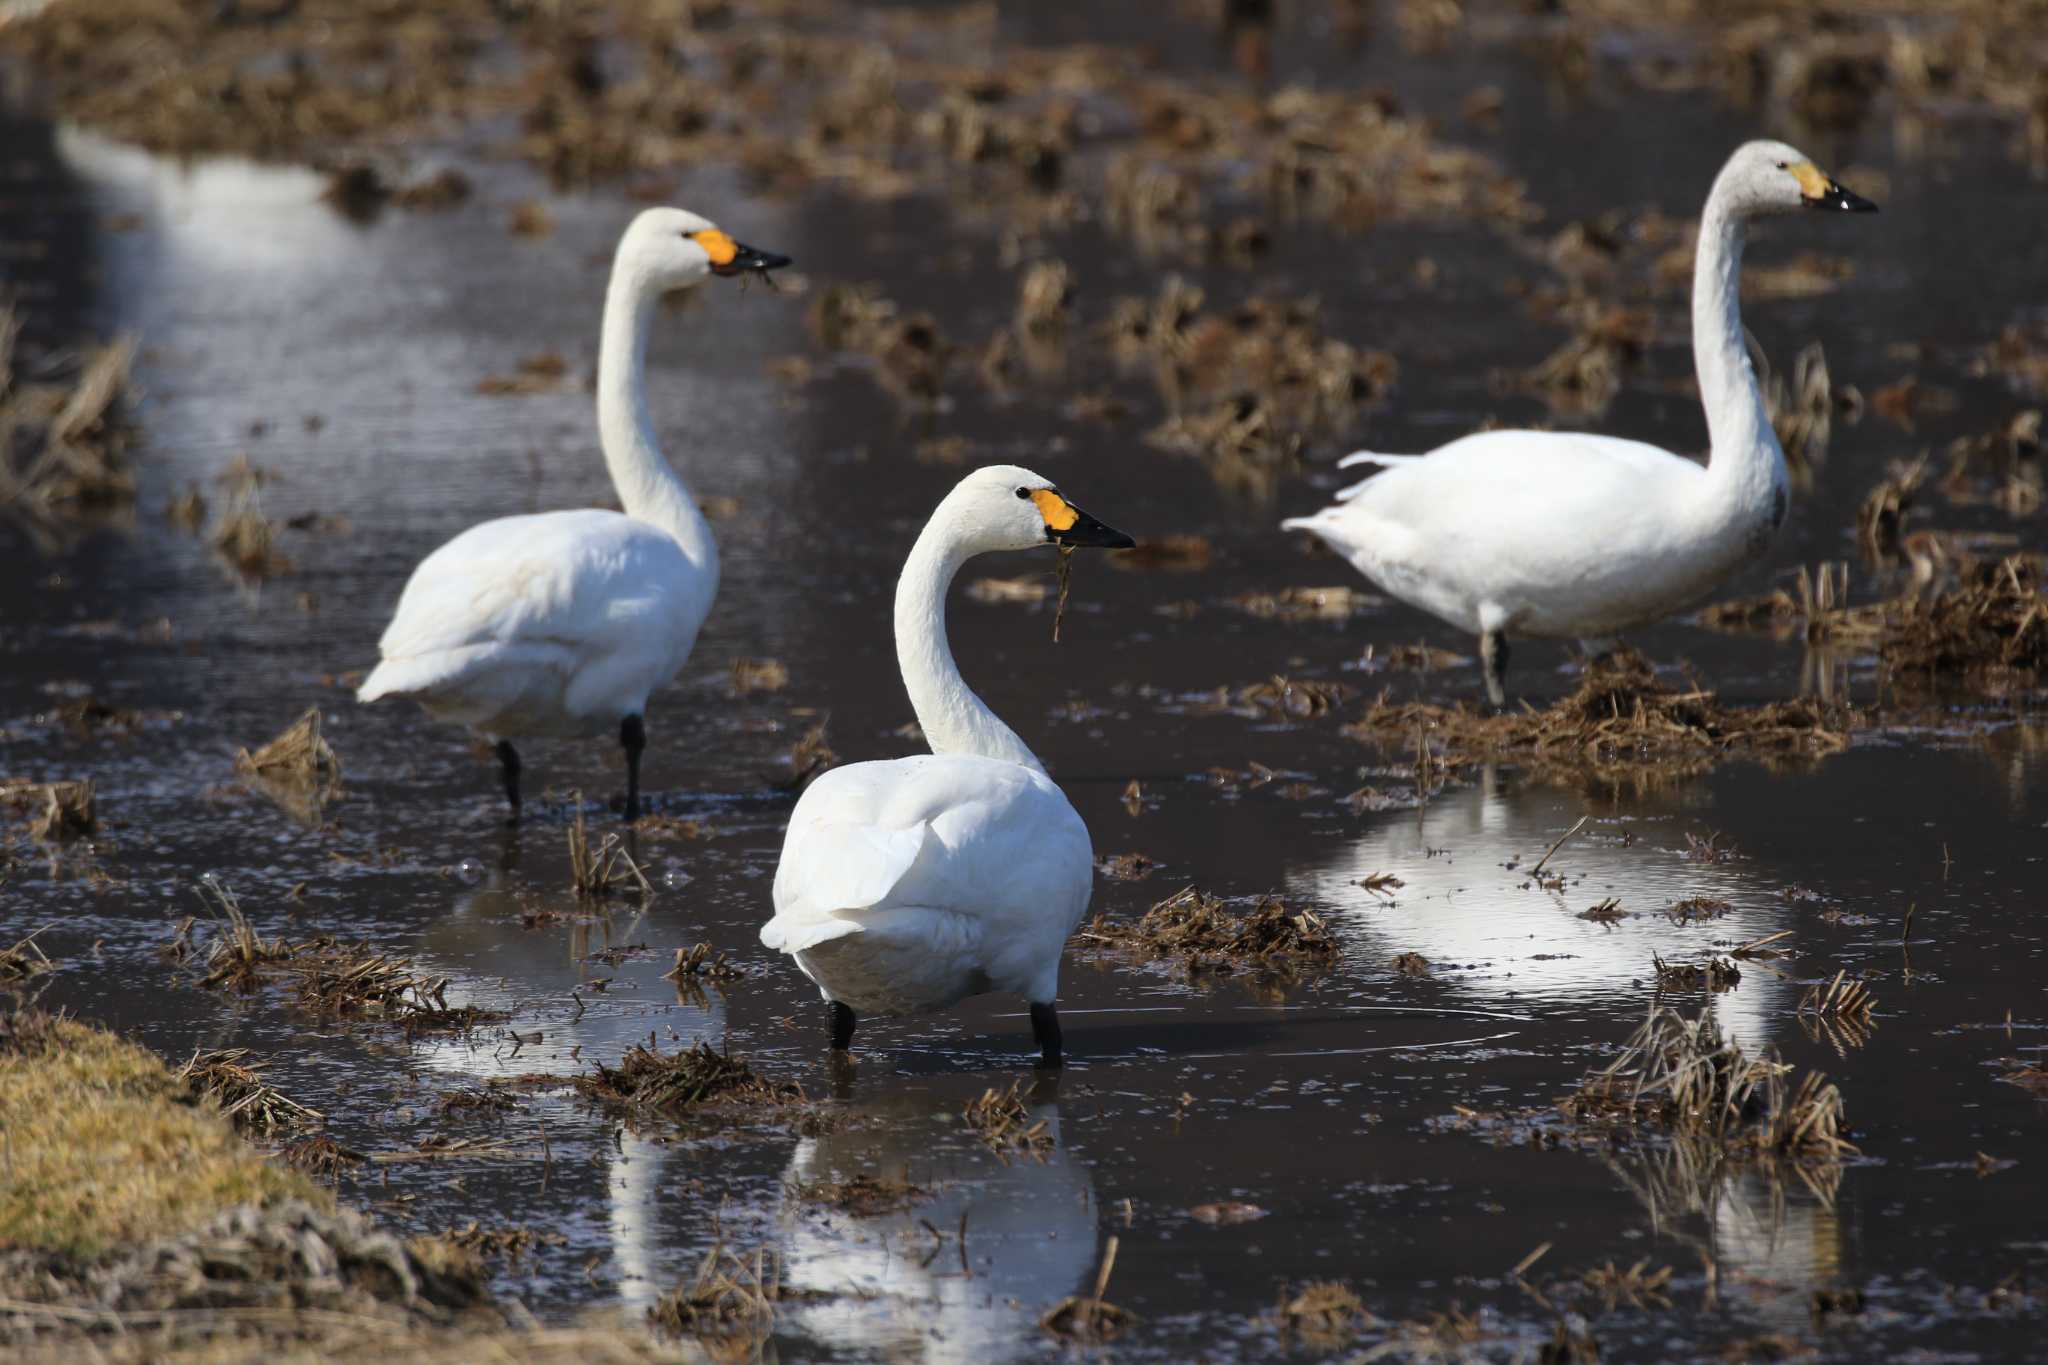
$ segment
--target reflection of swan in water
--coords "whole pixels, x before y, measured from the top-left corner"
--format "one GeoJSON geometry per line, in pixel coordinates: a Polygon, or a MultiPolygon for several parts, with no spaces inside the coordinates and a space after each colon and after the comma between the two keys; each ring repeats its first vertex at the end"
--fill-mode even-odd
{"type": "MultiPolygon", "coordinates": [[[[1547,847],[1583,813],[1584,801],[1569,791],[1537,786],[1511,787],[1489,766],[1473,788],[1443,792],[1418,812],[1395,816],[1308,866],[1288,869],[1288,892],[1342,913],[1329,917],[1359,966],[1377,970],[1396,953],[1418,952],[1461,988],[1520,1004],[1582,1002],[1605,998],[1640,1005],[1654,981],[1653,952],[1671,961],[1697,963],[1715,942],[1752,940],[1782,927],[1783,902],[1745,863],[1686,861],[1639,823],[1631,845],[1595,823],[1562,847],[1546,870],[1569,877],[1565,890],[1549,893],[1533,885],[1529,870],[1547,847]],[[1722,918],[1681,926],[1663,913],[1670,905],[1695,896],[1727,901],[1733,908],[1722,918]],[[1583,911],[1611,896],[1632,916],[1611,925],[1578,918],[1583,911]],[[1403,879],[1391,903],[1358,883],[1381,872],[1403,879]]],[[[1748,1049],[1765,1044],[1789,986],[1761,965],[1745,964],[1738,989],[1711,997],[1722,1028],[1748,1049]]]]}
{"type": "Polygon", "coordinates": [[[1099,1257],[1092,1172],[1061,1143],[1057,1105],[1049,1100],[1032,1106],[1033,1121],[1044,1120],[1054,1143],[1042,1162],[1027,1154],[1001,1159],[952,1124],[934,1120],[932,1097],[920,1095],[852,1106],[847,1121],[828,1134],[800,1139],[784,1177],[790,1187],[846,1181],[858,1175],[911,1182],[934,1194],[904,1210],[860,1218],[790,1194],[780,1230],[784,1282],[793,1288],[834,1296],[797,1304],[778,1316],[778,1333],[791,1330],[834,1352],[893,1360],[990,1362],[1039,1354],[1033,1322],[1046,1307],[1081,1289],[1099,1257]],[[970,1276],[962,1273],[962,1217],[970,1276]]]}
{"type": "Polygon", "coordinates": [[[1811,1166],[1802,1173],[1795,1165],[1737,1165],[1719,1161],[1709,1145],[1680,1142],[1631,1155],[1611,1155],[1602,1159],[1649,1212],[1654,1231],[1712,1260],[1722,1296],[1741,1301],[1770,1327],[1800,1336],[1810,1329],[1809,1295],[1812,1290],[1839,1284],[1845,1235],[1834,1193],[1844,1173],[1840,1165],[1811,1166]]]}
{"type": "Polygon", "coordinates": [[[627,906],[592,917],[570,894],[520,897],[504,887],[501,873],[460,897],[451,913],[426,928],[413,955],[417,963],[453,977],[446,994],[449,1006],[475,1005],[511,1015],[508,1024],[480,1029],[468,1038],[427,1037],[417,1043],[416,1056],[427,1069],[482,1079],[528,1073],[575,1074],[598,1060],[614,1061],[631,1044],[645,1042],[652,1030],[667,1048],[672,1033],[685,1045],[699,1038],[716,1044],[725,1034],[725,1002],[720,994],[676,987],[660,977],[669,964],[643,916],[627,906]],[[526,917],[558,919],[528,927],[526,917]]]}
{"type": "MultiPolygon", "coordinates": [[[[643,918],[626,907],[599,917],[582,916],[572,895],[522,899],[504,887],[501,873],[489,882],[459,897],[452,912],[427,928],[413,957],[421,965],[455,977],[446,991],[449,1006],[477,1005],[511,1014],[507,1024],[482,1027],[469,1037],[427,1036],[415,1043],[414,1058],[423,1071],[478,1081],[530,1073],[574,1075],[601,1061],[611,1062],[653,1033],[664,1052],[700,1039],[718,1046],[726,1031],[724,997],[660,979],[668,964],[660,955],[635,954],[614,967],[596,955],[643,942],[659,948],[643,918]],[[553,910],[569,916],[566,921],[528,928],[523,917],[553,910]]],[[[621,1297],[630,1306],[642,1306],[675,1283],[675,1269],[664,1248],[686,1241],[660,1226],[663,1180],[669,1147],[662,1142],[623,1130],[603,1145],[610,1151],[607,1222],[621,1297]]]]}

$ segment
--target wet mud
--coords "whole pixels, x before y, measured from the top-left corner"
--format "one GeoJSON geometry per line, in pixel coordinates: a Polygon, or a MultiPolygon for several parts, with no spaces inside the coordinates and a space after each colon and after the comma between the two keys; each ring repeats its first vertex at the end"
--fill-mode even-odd
{"type": "Polygon", "coordinates": [[[122,46],[125,5],[62,2],[10,33],[5,281],[15,311],[8,471],[44,458],[73,407],[113,490],[1,508],[0,983],[146,1044],[240,1125],[398,1236],[448,1238],[489,1286],[565,1332],[589,1315],[768,1359],[1025,1359],[1106,1340],[1132,1358],[1836,1359],[2024,1357],[2041,1330],[2048,773],[2039,410],[2048,392],[2032,50],[1993,6],[1791,30],[1775,5],[1703,34],[1688,7],[1285,4],[1151,7],[696,5],[680,29],[639,6],[453,6],[382,34],[349,7],[174,6],[122,46]],[[1276,521],[1326,501],[1347,450],[1421,451],[1487,424],[1569,423],[1698,451],[1683,270],[1707,179],[1739,139],[1788,135],[1885,206],[1856,228],[1791,221],[1753,246],[1746,309],[1798,481],[1785,535],[1699,613],[1638,633],[1615,659],[1520,645],[1508,712],[1485,710],[1474,641],[1390,602],[1276,521]],[[1050,557],[980,564],[949,611],[962,669],[1037,751],[1090,825],[1101,876],[1061,975],[1067,1068],[1041,1077],[1022,1001],[982,997],[947,1015],[864,1022],[851,1064],[833,1064],[816,991],[758,939],[787,811],[822,767],[916,748],[888,634],[890,593],[910,537],[964,465],[1026,463],[1141,543],[1060,583],[1050,557]],[[507,513],[612,502],[589,415],[599,301],[616,232],[645,197],[684,204],[797,259],[775,288],[709,288],[656,323],[651,402],[667,451],[712,517],[725,578],[691,664],[649,707],[646,816],[623,830],[614,745],[533,745],[525,822],[508,830],[493,757],[463,734],[351,696],[411,565],[466,524],[507,513]],[[274,61],[320,22],[333,42],[314,62],[274,61]]]}

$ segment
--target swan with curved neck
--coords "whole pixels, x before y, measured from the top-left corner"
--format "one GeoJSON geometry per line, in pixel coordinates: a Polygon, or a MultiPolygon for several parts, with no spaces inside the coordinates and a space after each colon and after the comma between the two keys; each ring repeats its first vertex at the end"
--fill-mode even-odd
{"type": "Polygon", "coordinates": [[[513,820],[519,816],[521,760],[512,739],[618,733],[627,764],[626,820],[637,819],[646,698],[681,670],[716,593],[719,571],[715,540],[687,487],[660,453],[646,396],[646,345],[656,306],[663,295],[696,286],[708,277],[764,272],[788,264],[788,258],[741,245],[706,219],[679,209],[657,207],[638,214],[620,240],[605,301],[598,373],[597,419],[603,456],[624,512],[584,509],[501,518],[472,527],[440,547],[415,567],[380,643],[381,661],[357,693],[365,704],[389,696],[411,697],[437,718],[462,723],[494,739],[513,820]]]}
{"type": "Polygon", "coordinates": [[[1739,274],[1746,224],[1753,218],[1798,210],[1871,211],[1875,206],[1839,186],[1803,154],[1781,142],[1757,141],[1739,147],[1715,179],[1700,224],[1692,300],[1694,354],[1712,452],[1707,466],[1644,443],[1581,433],[1498,431],[1475,434],[1418,457],[1356,452],[1338,463],[1380,471],[1339,492],[1334,506],[1281,524],[1320,536],[1389,595],[1478,635],[1488,695],[1504,706],[1509,637],[1600,640],[1656,621],[1695,602],[1768,548],[1785,518],[1790,499],[1786,464],[1749,359],[1739,312],[1739,274]]]}
{"type": "Polygon", "coordinates": [[[1077,509],[1046,479],[1016,466],[992,466],[969,474],[942,502],[911,550],[897,589],[894,620],[898,664],[931,754],[833,768],[808,787],[791,816],[773,888],[774,917],[760,931],[764,946],[791,954],[828,1002],[834,1050],[849,1048],[858,1014],[901,1014],[946,1008],[971,995],[1001,990],[1026,997],[1043,1062],[1057,1065],[1063,1048],[1054,1000],[1063,945],[1086,911],[1093,880],[1092,846],[1084,822],[1023,741],[968,687],[952,656],[945,629],[945,592],[963,564],[983,552],[1053,546],[1129,547],[1133,541],[1077,509]]]}

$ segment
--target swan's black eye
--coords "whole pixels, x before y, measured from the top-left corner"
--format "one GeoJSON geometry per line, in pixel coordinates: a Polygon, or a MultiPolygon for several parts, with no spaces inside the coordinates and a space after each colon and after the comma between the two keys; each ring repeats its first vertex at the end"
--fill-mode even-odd
{"type": "Polygon", "coordinates": [[[1015,488],[1015,496],[1021,500],[1029,499],[1030,495],[1029,490],[1022,486],[1015,488]]]}
{"type": "Polygon", "coordinates": [[[1785,161],[1780,161],[1776,163],[1777,169],[1784,170],[1789,170],[1789,163],[1785,161]]]}

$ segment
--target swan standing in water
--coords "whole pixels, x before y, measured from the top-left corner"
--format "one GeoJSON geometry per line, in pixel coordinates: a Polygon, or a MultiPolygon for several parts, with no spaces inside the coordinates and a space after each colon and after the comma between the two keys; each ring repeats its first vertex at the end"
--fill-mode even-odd
{"type": "Polygon", "coordinates": [[[1588,434],[1515,431],[1476,433],[1420,457],[1354,452],[1338,464],[1377,466],[1380,472],[1338,493],[1335,505],[1281,525],[1316,533],[1389,595],[1478,635],[1487,691],[1494,706],[1504,705],[1509,636],[1596,641],[1648,624],[1694,602],[1766,549],[1784,520],[1790,499],[1787,469],[1748,356],[1739,311],[1740,262],[1747,220],[1801,208],[1871,212],[1876,206],[1842,188],[1792,146],[1759,140],[1739,147],[1714,181],[1699,228],[1692,301],[1694,350],[1712,452],[1706,466],[1646,443],[1588,434]]]}
{"type": "Polygon", "coordinates": [[[991,466],[970,474],[942,501],[909,554],[895,594],[894,627],[899,668],[932,754],[844,766],[827,772],[808,788],[791,816],[773,888],[774,917],[760,931],[764,946],[791,954],[829,1002],[833,1049],[849,1048],[858,1012],[890,1015],[946,1008],[971,995],[1001,990],[1025,996],[1044,1063],[1059,1064],[1062,1042],[1054,1001],[1063,944],[1086,910],[1092,888],[1092,848],[1086,825],[1028,748],[967,686],[953,659],[945,631],[944,595],[959,569],[975,554],[1052,545],[1124,548],[1134,541],[1075,508],[1043,477],[1014,466],[991,466]]]}
{"type": "Polygon", "coordinates": [[[662,295],[695,286],[711,274],[734,276],[786,266],[789,258],[746,247],[695,213],[660,207],[640,213],[621,236],[603,314],[596,404],[601,447],[624,512],[582,509],[501,518],[471,527],[419,563],[380,642],[381,661],[357,692],[360,703],[398,695],[417,699],[435,718],[460,722],[494,738],[513,819],[519,816],[521,763],[513,737],[584,737],[615,730],[626,755],[626,820],[637,819],[646,699],[681,669],[715,595],[720,571],[714,536],[687,488],[659,451],[645,394],[645,350],[656,305],[662,295]]]}

